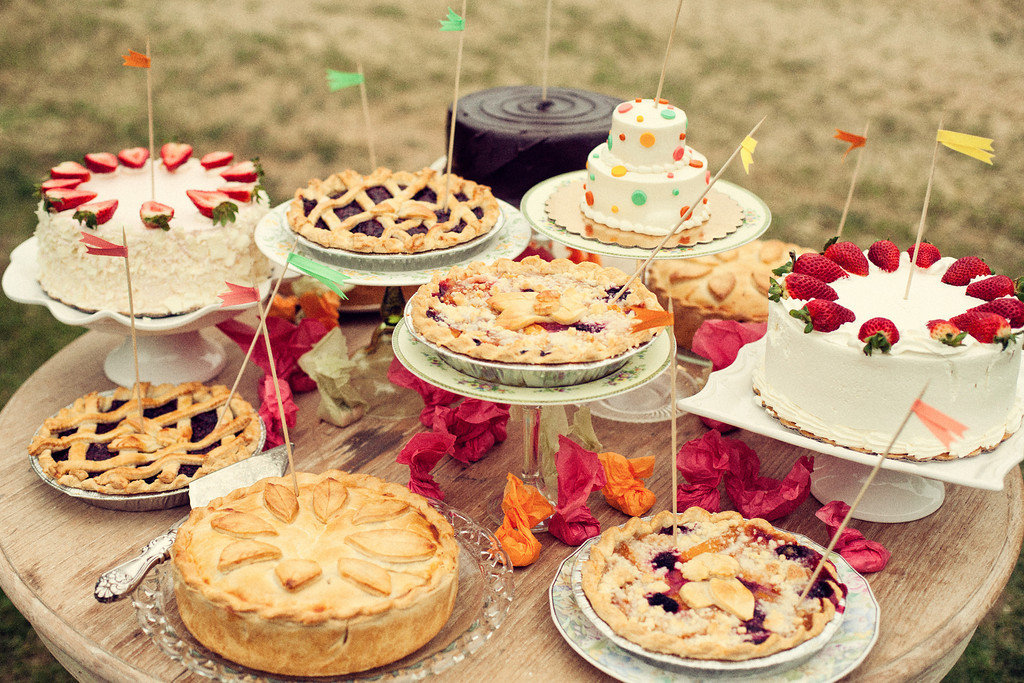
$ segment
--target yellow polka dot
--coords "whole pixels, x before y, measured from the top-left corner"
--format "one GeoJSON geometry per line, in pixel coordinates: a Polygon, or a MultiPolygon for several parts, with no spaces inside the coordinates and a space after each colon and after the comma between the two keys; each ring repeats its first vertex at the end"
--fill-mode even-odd
{"type": "Polygon", "coordinates": [[[627,172],[626,167],[622,165],[616,165],[611,170],[611,175],[614,177],[620,177],[624,176],[627,172]]]}
{"type": "Polygon", "coordinates": [[[644,118],[642,115],[638,115],[636,118],[637,122],[643,122],[644,118]]]}
{"type": "Polygon", "coordinates": [[[619,209],[617,205],[612,205],[611,208],[611,212],[614,213],[618,213],[619,209]]]}
{"type": "Polygon", "coordinates": [[[642,146],[649,148],[654,145],[656,140],[653,134],[649,132],[644,132],[640,137],[640,142],[642,146]]]}

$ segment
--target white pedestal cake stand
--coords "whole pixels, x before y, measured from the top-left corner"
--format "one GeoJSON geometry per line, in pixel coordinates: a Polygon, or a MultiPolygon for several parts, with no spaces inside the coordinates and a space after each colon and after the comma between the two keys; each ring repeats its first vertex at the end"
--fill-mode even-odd
{"type": "MultiPolygon", "coordinates": [[[[559,175],[538,183],[524,195],[521,206],[522,213],[538,233],[564,246],[604,256],[632,260],[638,265],[650,256],[651,249],[604,243],[569,231],[549,219],[545,206],[552,195],[565,185],[584,180],[586,171],[582,170],[559,175]]],[[[742,223],[735,231],[709,242],[662,249],[655,258],[659,260],[691,258],[710,255],[734,249],[758,238],[767,230],[771,222],[771,211],[760,198],[742,187],[726,181],[718,181],[713,188],[736,202],[742,211],[742,223]]],[[[637,391],[594,402],[591,406],[592,414],[603,418],[623,422],[645,423],[669,420],[671,413],[669,407],[670,377],[667,372],[665,376],[637,391]]],[[[677,368],[677,382],[682,391],[692,393],[698,386],[692,377],[677,368]]]]}
{"type": "MultiPolygon", "coordinates": [[[[256,304],[248,304],[222,308],[216,303],[189,313],[157,318],[137,317],[135,322],[139,359],[139,376],[142,381],[157,383],[177,383],[189,381],[208,381],[220,372],[226,361],[226,353],[220,341],[202,330],[234,317],[256,304]]],[[[50,298],[42,289],[38,281],[37,246],[36,237],[31,237],[11,251],[10,264],[2,278],[2,290],[12,300],[20,303],[44,305],[58,322],[125,336],[123,342],[109,353],[104,362],[104,372],[110,380],[122,386],[131,386],[135,381],[134,359],[131,345],[129,316],[111,311],[85,312],[50,298]]],[[[261,285],[261,294],[265,296],[269,290],[269,282],[261,285]]]]}
{"type": "MultiPolygon", "coordinates": [[[[816,452],[811,492],[822,504],[837,499],[851,504],[878,456],[814,440],[786,427],[766,412],[752,390],[752,373],[764,354],[764,341],[760,340],[743,347],[732,365],[711,375],[705,387],[698,394],[677,401],[681,409],[816,452]]],[[[1024,429],[1018,431],[992,451],[972,457],[946,461],[917,462],[887,459],[853,515],[858,519],[877,522],[904,522],[922,518],[937,510],[944,500],[944,482],[988,490],[1002,490],[1007,473],[1024,459],[1024,429]]]]}

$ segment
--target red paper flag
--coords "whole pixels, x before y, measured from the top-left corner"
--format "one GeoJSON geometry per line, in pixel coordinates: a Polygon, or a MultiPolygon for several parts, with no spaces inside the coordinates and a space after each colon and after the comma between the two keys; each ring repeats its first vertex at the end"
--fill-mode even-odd
{"type": "Polygon", "coordinates": [[[834,138],[845,142],[850,143],[850,147],[844,152],[843,159],[845,159],[849,152],[856,148],[865,146],[866,142],[866,137],[841,130],[837,128],[834,138]]]}
{"type": "Polygon", "coordinates": [[[81,231],[82,237],[80,241],[86,244],[87,253],[91,254],[104,256],[127,257],[127,247],[115,244],[97,236],[81,231]]]}
{"type": "Polygon", "coordinates": [[[122,65],[126,66],[142,68],[150,68],[151,64],[151,59],[146,55],[129,49],[129,55],[121,55],[124,61],[122,65]]]}
{"type": "Polygon", "coordinates": [[[218,298],[222,299],[221,308],[229,306],[239,305],[258,302],[259,298],[257,288],[237,285],[226,281],[225,283],[230,291],[218,294],[218,298]]]}
{"type": "Polygon", "coordinates": [[[954,438],[960,438],[967,427],[944,413],[918,399],[912,406],[913,411],[927,428],[945,445],[948,449],[954,438]]]}

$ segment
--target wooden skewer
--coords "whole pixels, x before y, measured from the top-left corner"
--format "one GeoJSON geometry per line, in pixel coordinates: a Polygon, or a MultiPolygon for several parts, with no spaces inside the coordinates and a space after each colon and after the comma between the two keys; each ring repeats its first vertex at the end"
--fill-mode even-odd
{"type": "Polygon", "coordinates": [[[357,65],[357,70],[360,76],[360,81],[359,85],[360,93],[368,152],[370,159],[370,170],[371,172],[377,168],[377,159],[376,155],[368,101],[365,82],[365,77],[362,64],[360,61],[357,65]]]}
{"type": "Polygon", "coordinates": [[[547,97],[549,65],[550,42],[552,7],[552,0],[547,0],[546,7],[546,15],[544,41],[544,48],[542,66],[541,91],[541,103],[549,101],[547,97]]]}
{"type": "Polygon", "coordinates": [[[664,58],[654,102],[654,107],[657,108],[660,99],[666,73],[668,60],[682,6],[683,1],[679,0],[674,20],[665,52],[664,58]]]}
{"type": "MultiPolygon", "coordinates": [[[[836,236],[840,238],[850,208],[855,187],[858,176],[861,163],[864,153],[863,149],[857,156],[857,157],[851,181],[851,183],[843,210],[837,231],[836,236]]],[[[865,126],[863,137],[866,138],[868,133],[869,121],[865,126]]]]}
{"type": "Polygon", "coordinates": [[[136,394],[139,425],[139,431],[144,430],[143,422],[144,416],[144,411],[142,403],[141,385],[136,328],[133,300],[133,295],[130,271],[129,253],[125,229],[122,225],[122,242],[125,248],[125,254],[124,259],[128,292],[129,317],[130,321],[130,332],[134,364],[135,382],[132,393],[136,394]]]}
{"type": "Polygon", "coordinates": [[[293,452],[282,398],[272,349],[269,336],[269,332],[265,324],[266,314],[269,308],[265,311],[261,301],[257,299],[257,304],[260,315],[261,323],[273,382],[278,405],[284,441],[287,451],[289,467],[292,477],[294,494],[298,496],[299,492],[293,457],[293,452]]]}
{"type": "MultiPolygon", "coordinates": [[[[910,261],[910,265],[904,299],[908,299],[914,272],[920,246],[923,236],[926,218],[930,197],[939,146],[938,137],[936,137],[926,190],[925,198],[914,246],[913,254],[910,261]]],[[[944,116],[940,118],[939,128],[941,131],[943,123],[944,116]]]]}
{"type": "MultiPolygon", "coordinates": [[[[448,145],[446,156],[446,166],[444,191],[438,205],[442,211],[447,207],[450,188],[450,183],[455,132],[459,93],[459,87],[465,30],[459,32],[459,39],[457,55],[454,93],[451,112],[448,145]]],[[[461,17],[465,21],[467,5],[467,0],[463,0],[461,17]]]]}
{"type": "Polygon", "coordinates": [[[146,47],[146,55],[150,62],[150,67],[146,69],[147,87],[148,131],[149,140],[150,162],[151,200],[155,202],[155,155],[154,132],[153,98],[152,93],[152,64],[150,52],[150,41],[147,36],[146,47]]]}

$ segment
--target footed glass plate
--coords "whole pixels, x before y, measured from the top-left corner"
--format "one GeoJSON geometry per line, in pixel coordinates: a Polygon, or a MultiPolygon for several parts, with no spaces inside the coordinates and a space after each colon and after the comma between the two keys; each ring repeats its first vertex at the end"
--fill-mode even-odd
{"type": "MultiPolygon", "coordinates": [[[[655,653],[640,654],[640,646],[620,647],[604,633],[607,628],[589,607],[580,582],[580,568],[596,538],[590,540],[562,562],[549,591],[550,610],[555,626],[570,647],[598,669],[620,680],[629,682],[718,680],[779,682],[793,680],[820,682],[835,681],[854,670],[867,656],[877,640],[880,610],[867,581],[836,553],[831,558],[848,590],[843,617],[837,628],[816,653],[811,653],[801,662],[799,656],[782,662],[778,655],[764,658],[766,667],[756,670],[736,670],[735,664],[750,667],[749,663],[713,662],[675,658],[655,653]],[[663,661],[665,657],[676,660],[678,665],[663,661]]],[[[818,547],[804,537],[797,535],[802,542],[818,547]]]]}
{"type": "MultiPolygon", "coordinates": [[[[439,633],[420,649],[391,664],[362,672],[335,677],[318,677],[305,679],[324,683],[357,680],[418,681],[445,671],[472,655],[488,642],[507,616],[513,596],[512,565],[492,534],[467,516],[441,502],[430,502],[453,525],[459,548],[459,586],[452,615],[439,633]]],[[[195,639],[181,621],[174,595],[171,566],[167,563],[156,566],[131,597],[141,629],[170,657],[198,675],[217,681],[243,681],[253,683],[301,680],[293,677],[275,675],[246,668],[223,658],[209,650],[195,639]]]]}

